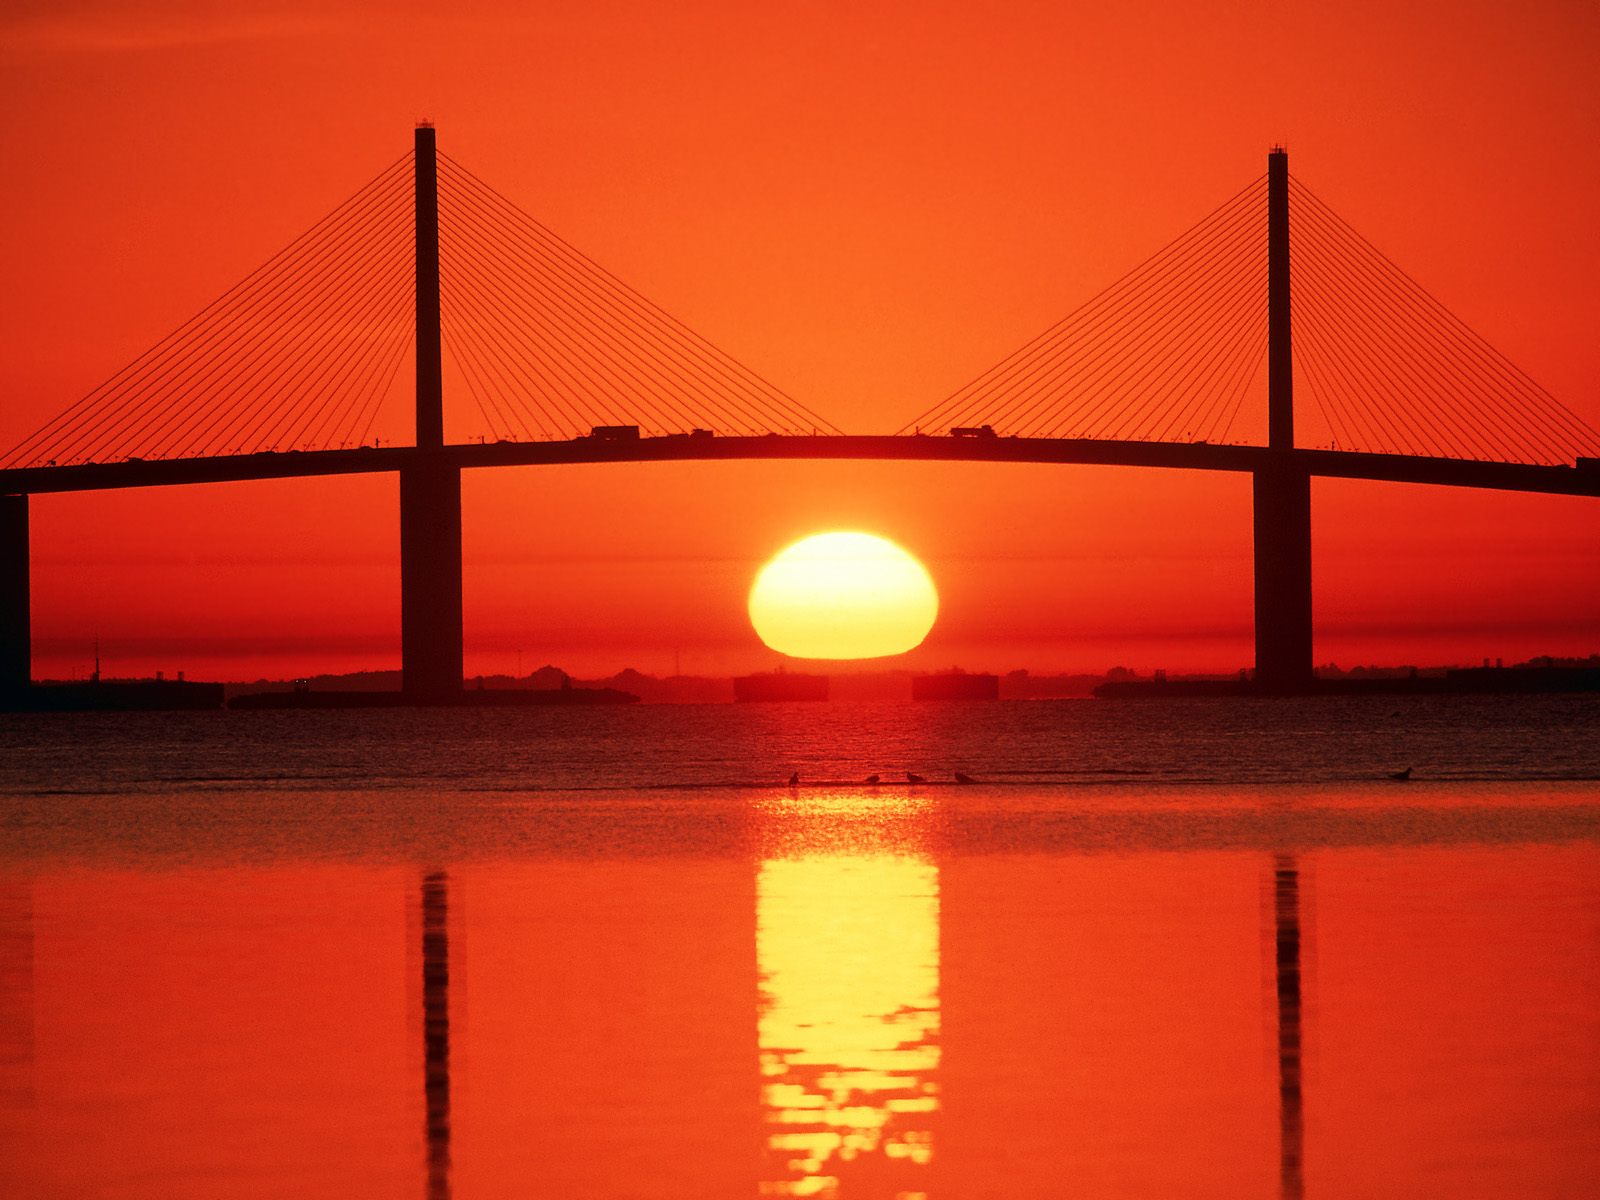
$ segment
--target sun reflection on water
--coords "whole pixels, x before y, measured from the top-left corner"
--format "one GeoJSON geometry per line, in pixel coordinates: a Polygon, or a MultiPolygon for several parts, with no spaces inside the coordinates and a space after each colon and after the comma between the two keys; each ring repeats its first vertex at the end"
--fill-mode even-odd
{"type": "Polygon", "coordinates": [[[761,864],[757,882],[757,945],[762,995],[759,1032],[766,1145],[765,1196],[925,1198],[938,1105],[939,1027],[939,900],[937,868],[925,854],[907,852],[926,807],[919,803],[857,795],[788,800],[768,811],[780,842],[800,852],[774,855],[761,864]],[[846,813],[872,834],[843,849],[816,826],[832,826],[846,813]]]}

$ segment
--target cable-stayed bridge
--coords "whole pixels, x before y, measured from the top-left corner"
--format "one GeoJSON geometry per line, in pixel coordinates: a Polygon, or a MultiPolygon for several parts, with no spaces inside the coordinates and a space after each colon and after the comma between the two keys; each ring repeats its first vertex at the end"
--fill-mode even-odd
{"type": "Polygon", "coordinates": [[[1600,497],[1600,434],[1481,338],[1288,172],[1286,153],[1273,150],[1265,173],[1126,276],[894,434],[848,435],[640,295],[438,149],[433,128],[418,127],[413,149],[233,288],[0,458],[0,690],[25,689],[31,679],[28,496],[42,493],[376,472],[398,472],[401,486],[402,649],[405,690],[418,700],[447,699],[462,686],[460,471],[495,466],[634,461],[831,458],[1099,464],[1247,472],[1254,482],[1257,681],[1267,690],[1296,691],[1312,680],[1310,479],[1316,475],[1600,497]],[[476,441],[447,443],[444,428],[445,368],[484,430],[476,441]],[[394,395],[408,362],[414,367],[413,412],[397,427],[394,395]]]}

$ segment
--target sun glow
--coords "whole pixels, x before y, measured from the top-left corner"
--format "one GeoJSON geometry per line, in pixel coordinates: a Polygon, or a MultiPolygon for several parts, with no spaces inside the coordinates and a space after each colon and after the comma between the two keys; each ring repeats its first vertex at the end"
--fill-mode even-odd
{"type": "Polygon", "coordinates": [[[862,1185],[873,1195],[904,1197],[924,1194],[939,1105],[940,1030],[939,971],[939,879],[937,866],[918,857],[840,854],[763,861],[757,878],[757,953],[762,1001],[758,1019],[763,1114],[767,1130],[763,1196],[854,1196],[862,1185]]]}
{"type": "Polygon", "coordinates": [[[931,576],[915,557],[886,538],[859,532],[831,532],[809,536],[783,549],[758,572],[749,596],[749,614],[755,630],[767,646],[792,657],[822,659],[859,659],[901,654],[919,645],[933,626],[938,610],[938,596],[931,576]]]}
{"type": "Polygon", "coordinates": [[[926,846],[935,803],[926,797],[826,786],[770,796],[755,807],[762,855],[756,881],[756,948],[761,1002],[758,1012],[762,1107],[767,1136],[761,1196],[834,1198],[864,1195],[905,1199],[927,1197],[941,1102],[940,873],[926,846]]]}

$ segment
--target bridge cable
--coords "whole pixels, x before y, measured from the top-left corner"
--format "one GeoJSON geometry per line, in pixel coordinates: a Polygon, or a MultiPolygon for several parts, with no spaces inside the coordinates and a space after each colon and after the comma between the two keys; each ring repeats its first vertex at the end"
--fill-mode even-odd
{"type": "Polygon", "coordinates": [[[108,427],[102,426],[88,445],[91,451],[115,446],[114,437],[137,413],[136,401],[148,392],[150,382],[161,379],[161,370],[181,360],[181,355],[204,346],[207,334],[256,302],[263,292],[294,273],[338,235],[340,230],[364,213],[407,172],[409,155],[390,165],[313,226],[235,285],[19,445],[7,459],[8,465],[57,457],[85,458],[85,446],[69,447],[68,440],[92,423],[121,410],[108,427]]]}
{"type": "Polygon", "coordinates": [[[476,198],[497,207],[486,216],[521,244],[520,256],[525,263],[542,261],[559,273],[565,273],[575,287],[596,297],[615,312],[624,311],[630,320],[644,319],[658,343],[664,343],[670,352],[681,359],[686,359],[692,369],[703,370],[707,365],[722,378],[711,381],[722,383],[724,392],[736,397],[739,392],[727,386],[726,369],[707,352],[720,353],[703,340],[686,341],[676,329],[666,325],[648,308],[642,308],[625,294],[621,294],[623,304],[619,304],[617,288],[609,275],[596,272],[584,257],[570,254],[555,256],[535,238],[542,228],[535,225],[531,232],[507,213],[520,213],[490,189],[478,188],[476,198]],[[575,277],[571,274],[575,262],[581,272],[575,277]]]}
{"type": "MultiPolygon", "coordinates": [[[[641,355],[655,359],[655,365],[667,372],[667,379],[676,381],[676,388],[659,389],[640,376],[640,370],[650,370],[650,365],[642,362],[636,339],[624,326],[613,332],[605,321],[597,322],[584,311],[585,303],[557,280],[543,294],[555,297],[557,309],[539,309],[543,301],[537,291],[543,272],[535,263],[520,273],[515,261],[499,265],[491,253],[478,276],[483,286],[491,291],[497,282],[511,289],[530,325],[555,332],[578,365],[577,369],[594,381],[593,371],[581,365],[584,354],[580,343],[589,338],[579,330],[568,331],[563,323],[548,318],[558,313],[570,316],[600,335],[589,343],[595,352],[628,377],[645,396],[655,394],[659,407],[673,415],[670,419],[662,417],[657,409],[652,409],[661,432],[684,431],[701,423],[685,412],[673,398],[674,391],[681,388],[685,397],[693,397],[693,383],[667,363],[662,363],[645,346],[641,355]]],[[[626,404],[627,394],[618,393],[616,382],[598,384],[626,404]]],[[[762,418],[757,414],[752,428],[761,429],[762,418]]],[[[480,248],[490,234],[478,240],[480,248]]],[[[588,431],[580,427],[574,433],[581,434],[588,431]]],[[[616,416],[609,417],[612,422],[621,423],[616,416]]]]}
{"type": "MultiPolygon", "coordinates": [[[[338,448],[365,447],[370,430],[391,390],[400,366],[415,340],[414,320],[404,319],[395,322],[368,378],[350,409],[347,420],[338,427],[338,448]]],[[[414,273],[409,282],[414,297],[414,273]]]]}
{"type": "Polygon", "coordinates": [[[1197,297],[1204,295],[1219,278],[1231,280],[1246,246],[1239,221],[1245,210],[1241,207],[1204,242],[1192,247],[1187,256],[1173,259],[1165,277],[1154,272],[1143,289],[1133,293],[1100,317],[1090,319],[1072,342],[1041,364],[1037,364],[1011,385],[1016,394],[1011,403],[992,415],[1022,433],[1089,434],[1119,411],[1113,397],[1126,384],[1126,374],[1142,349],[1150,345],[1177,321],[1180,332],[1194,315],[1197,297]],[[1041,394],[1041,388],[1059,387],[1062,375],[1073,370],[1076,377],[1054,396],[1041,394]],[[1018,406],[1033,397],[1035,402],[1020,414],[1018,406]],[[1044,414],[1054,413],[1047,426],[1044,414]]]}
{"type": "MultiPolygon", "coordinates": [[[[1095,329],[1115,330],[1135,306],[1149,299],[1139,288],[1158,293],[1168,276],[1186,274],[1185,258],[1214,253],[1217,244],[1228,236],[1228,220],[1242,203],[1245,192],[1241,194],[1169,245],[1144,264],[1027,345],[956,393],[957,398],[965,394],[970,404],[963,410],[945,405],[940,418],[970,424],[974,414],[983,411],[986,396],[1001,388],[1017,391],[1019,380],[1038,377],[1041,362],[1060,361],[1062,354],[1072,356],[1093,354],[1098,337],[1095,329]]],[[[995,419],[1003,419],[1003,411],[995,419]]]]}
{"type": "MultiPolygon", "coordinates": [[[[1329,316],[1344,332],[1343,340],[1359,348],[1355,358],[1370,378],[1366,363],[1383,362],[1385,370],[1405,379],[1413,390],[1411,394],[1435,422],[1435,433],[1446,438],[1447,453],[1487,455],[1494,440],[1480,441],[1469,427],[1451,433],[1449,413],[1442,407],[1434,389],[1439,382],[1451,383],[1458,396],[1472,397],[1475,385],[1433,354],[1430,331],[1416,328],[1410,312],[1384,307],[1381,297],[1352,272],[1349,260],[1327,241],[1325,231],[1308,222],[1302,232],[1310,235],[1311,247],[1321,253],[1304,254],[1305,238],[1300,242],[1312,287],[1308,289],[1306,310],[1314,312],[1322,295],[1340,311],[1329,316]]],[[[1441,446],[1401,413],[1400,422],[1413,429],[1413,452],[1426,453],[1441,446]]],[[[1372,403],[1377,407],[1388,408],[1382,398],[1384,389],[1372,378],[1372,403]]],[[[1533,445],[1502,424],[1499,434],[1527,448],[1533,445]]],[[[1478,429],[1485,425],[1481,413],[1469,413],[1478,429]]]]}
{"type": "Polygon", "coordinates": [[[712,365],[725,386],[737,380],[742,391],[752,398],[760,396],[771,415],[784,414],[786,427],[837,430],[819,416],[694,331],[568,243],[450,157],[441,155],[445,168],[478,199],[491,207],[503,227],[514,234],[525,252],[538,251],[548,263],[564,262],[573,278],[618,312],[627,311],[640,328],[652,328],[664,348],[683,358],[712,365]]]}
{"type": "MultiPolygon", "coordinates": [[[[495,295],[495,284],[464,258],[456,262],[462,289],[456,294],[472,311],[481,367],[494,375],[506,400],[528,404],[521,393],[525,389],[529,397],[543,397],[552,409],[536,404],[560,437],[582,436],[593,425],[624,423],[616,410],[588,408],[582,393],[586,382],[604,397],[608,385],[582,366],[577,369],[581,379],[573,379],[563,367],[562,357],[534,341],[517,342],[505,322],[497,322],[489,314],[511,315],[521,319],[517,323],[548,327],[536,314],[524,308],[515,298],[495,295]]],[[[613,390],[611,394],[613,403],[624,399],[613,390]]]]}
{"type": "MultiPolygon", "coordinates": [[[[402,363],[413,353],[416,337],[414,323],[406,321],[398,330],[400,336],[396,343],[386,372],[373,382],[374,392],[367,402],[369,409],[357,414],[357,421],[361,422],[359,435],[355,432],[356,424],[351,425],[351,436],[355,445],[365,447],[383,403],[392,388],[402,363]]],[[[375,438],[371,445],[378,444],[375,438]]]]}
{"type": "MultiPolygon", "coordinates": [[[[258,341],[245,343],[238,353],[230,354],[192,385],[213,394],[226,388],[239,398],[198,432],[198,439],[214,436],[217,443],[236,436],[242,445],[267,450],[278,450],[301,411],[314,402],[314,394],[306,389],[305,381],[320,378],[323,370],[338,359],[322,357],[334,351],[351,325],[358,325],[382,307],[386,292],[407,289],[403,268],[407,238],[405,229],[393,229],[351,249],[346,266],[334,269],[326,285],[292,309],[266,321],[258,341]]],[[[192,452],[193,440],[179,452],[192,452]]]]}
{"type": "Polygon", "coordinates": [[[944,424],[955,414],[972,414],[971,402],[976,393],[1006,386],[1019,371],[1027,368],[1059,342],[1068,341],[1082,324],[1092,328],[1107,308],[1114,310],[1150,278],[1158,278],[1171,267],[1169,260],[1194,251],[1197,242],[1203,247],[1211,235],[1237,216],[1265,179],[1264,174],[1214,209],[1194,225],[1050,327],[904,427],[899,432],[944,424]]]}
{"type": "MultiPolygon", "coordinates": [[[[548,425],[554,437],[571,436],[583,425],[582,399],[554,374],[557,368],[541,355],[498,354],[488,347],[486,331],[497,328],[485,310],[494,306],[492,301],[479,302],[475,292],[464,286],[453,263],[450,269],[452,323],[463,346],[468,349],[485,388],[498,395],[507,407],[520,406],[543,432],[548,425]],[[456,324],[453,310],[459,305],[466,320],[456,324]],[[515,381],[518,375],[532,386],[521,386],[515,381]],[[513,360],[508,368],[505,359],[513,360]]],[[[496,329],[495,340],[504,337],[496,329]]]]}
{"type": "MultiPolygon", "coordinates": [[[[1178,357],[1198,340],[1215,333],[1219,324],[1247,299],[1253,281],[1249,251],[1241,246],[1226,262],[1203,270],[1143,328],[1135,327],[1120,343],[1116,356],[1109,359],[1083,385],[1089,391],[1073,411],[1084,411],[1082,431],[1088,437],[1120,437],[1131,421],[1141,420],[1146,413],[1157,413],[1171,398],[1159,385],[1169,376],[1173,358],[1178,357]],[[1119,391],[1128,397],[1119,407],[1113,399],[1119,391]]],[[[1069,417],[1057,410],[1060,421],[1069,417]]]]}
{"type": "Polygon", "coordinates": [[[209,447],[237,438],[240,451],[278,449],[281,422],[308,399],[292,387],[316,367],[320,352],[369,307],[389,273],[399,269],[406,252],[407,230],[374,222],[359,232],[352,245],[337,248],[296,293],[282,294],[195,370],[189,382],[174,395],[174,403],[200,403],[225,391],[232,399],[196,432],[179,452],[189,452],[196,439],[214,438],[209,447]]]}
{"type": "Polygon", "coordinates": [[[374,364],[378,346],[388,332],[415,310],[414,273],[401,272],[389,281],[386,293],[374,290],[372,300],[349,320],[354,329],[346,329],[346,344],[341,348],[335,343],[327,345],[324,364],[319,371],[303,371],[297,384],[306,400],[286,413],[268,436],[278,445],[293,447],[313,447],[325,445],[321,438],[331,419],[336,426],[344,423],[346,409],[352,406],[364,389],[361,385],[374,364]]]}
{"type": "Polygon", "coordinates": [[[1594,442],[1600,435],[1579,417],[1552,396],[1397,266],[1304,186],[1295,181],[1299,192],[1314,205],[1321,220],[1336,230],[1379,268],[1381,281],[1392,291],[1409,300],[1440,334],[1446,336],[1467,353],[1456,356],[1482,379],[1510,388],[1530,406],[1523,410],[1534,417],[1552,417],[1570,433],[1594,442]]]}
{"type": "Polygon", "coordinates": [[[486,426],[498,441],[515,440],[516,424],[521,423],[529,441],[536,437],[525,422],[514,422],[502,408],[496,398],[487,395],[478,382],[476,371],[468,364],[468,354],[454,331],[452,323],[441,318],[441,339],[443,346],[457,366],[471,398],[484,420],[486,426]],[[489,415],[492,408],[495,415],[489,415]]]}
{"type": "Polygon", "coordinates": [[[1302,251],[1298,274],[1305,301],[1299,305],[1298,322],[1308,342],[1326,341],[1327,349],[1324,361],[1348,381],[1348,391],[1385,431],[1394,452],[1427,454],[1428,437],[1408,411],[1385,402],[1384,392],[1395,393],[1393,385],[1386,385],[1380,374],[1390,370],[1385,355],[1376,344],[1358,345],[1351,335],[1360,327],[1359,302],[1342,293],[1338,285],[1325,282],[1316,259],[1302,251]],[[1324,332],[1328,329],[1339,329],[1341,336],[1334,338],[1324,332]]]}
{"type": "MultiPolygon", "coordinates": [[[[568,329],[565,323],[548,319],[554,313],[548,309],[541,313],[538,307],[540,300],[527,286],[527,278],[519,274],[516,264],[501,264],[483,241],[462,229],[469,242],[484,254],[476,270],[468,269],[484,293],[493,292],[498,284],[510,289],[510,294],[501,296],[518,306],[518,311],[530,326],[552,332],[563,344],[568,361],[603,394],[608,394],[625,407],[630,394],[620,389],[616,381],[594,371],[594,364],[584,364],[583,333],[568,329]]],[[[662,392],[606,348],[606,340],[616,342],[611,338],[590,344],[597,349],[637,386],[633,394],[636,399],[654,394],[658,405],[676,414],[676,419],[663,419],[655,408],[648,409],[653,419],[648,423],[662,426],[664,433],[676,425],[685,431],[695,422],[676,408],[670,392],[662,392]]],[[[627,423],[617,412],[603,413],[603,420],[590,424],[627,423]]],[[[563,303],[560,311],[583,318],[570,304],[563,303]]],[[[535,344],[531,340],[526,344],[535,355],[539,353],[535,344]]],[[[573,436],[588,433],[587,427],[573,430],[573,436]]]]}
{"type": "MultiPolygon", "coordinates": [[[[646,394],[654,393],[660,402],[666,402],[667,398],[660,389],[643,380],[625,361],[631,356],[638,363],[637,352],[630,352],[627,340],[638,346],[638,334],[615,322],[596,323],[592,320],[584,320],[581,307],[582,302],[570,285],[563,285],[559,277],[552,277],[541,267],[524,254],[519,255],[523,265],[522,277],[518,278],[517,267],[507,265],[504,269],[493,271],[497,278],[522,296],[522,303],[532,307],[524,311],[538,314],[542,301],[536,288],[543,284],[542,293],[547,297],[554,296],[562,311],[603,335],[594,347],[610,362],[629,376],[630,380],[646,394]]],[[[483,237],[483,242],[515,251],[516,230],[501,226],[501,232],[509,237],[494,238],[493,232],[483,237]]],[[[534,330],[544,330],[562,333],[562,325],[557,322],[541,322],[534,316],[530,323],[534,330]]],[[[678,422],[664,422],[667,427],[660,432],[671,432],[675,423],[686,433],[686,428],[702,423],[691,418],[683,418],[678,422]]],[[[574,370],[584,371],[581,354],[573,354],[574,370]]],[[[762,429],[765,418],[756,413],[751,428],[762,429]]],[[[490,258],[497,262],[504,262],[504,254],[490,251],[490,258]]],[[[675,368],[667,362],[668,379],[672,378],[675,368]]],[[[739,409],[750,417],[750,409],[742,404],[739,409]]],[[[616,381],[607,390],[616,394],[616,381]]],[[[721,405],[714,405],[726,416],[726,409],[721,405]]],[[[571,336],[565,336],[564,341],[571,347],[571,336]]],[[[577,429],[575,434],[584,434],[587,429],[577,429]]],[[[609,421],[622,423],[615,415],[609,421]]],[[[734,420],[737,427],[743,422],[734,420]]],[[[488,219],[494,219],[492,214],[488,214],[488,219]]]]}
{"type": "Polygon", "coordinates": [[[1478,456],[1506,458],[1494,448],[1508,446],[1531,461],[1562,462],[1600,447],[1600,435],[1507,359],[1299,182],[1293,179],[1294,194],[1320,244],[1323,271],[1338,276],[1373,328],[1367,348],[1381,353],[1397,369],[1407,369],[1419,388],[1431,377],[1420,398],[1440,423],[1436,431],[1449,455],[1462,454],[1464,445],[1478,456]],[[1448,397],[1437,389],[1443,384],[1450,388],[1448,409],[1439,407],[1448,397]]]}
{"type": "MultiPolygon", "coordinates": [[[[92,444],[93,452],[100,452],[113,445],[119,435],[123,437],[124,454],[155,449],[150,443],[138,441],[176,406],[183,402],[196,385],[207,383],[216,372],[220,356],[209,352],[197,362],[185,362],[166,375],[149,377],[137,388],[119,400],[128,409],[124,419],[113,421],[92,444]],[[139,400],[164,388],[168,391],[166,403],[146,411],[142,420],[137,418],[139,400]],[[186,376],[190,381],[189,386],[178,386],[186,376]]],[[[248,318],[246,330],[234,332],[221,348],[224,355],[249,335],[248,323],[259,324],[265,315],[276,319],[286,314],[281,303],[263,313],[255,312],[248,318]]],[[[214,336],[236,329],[240,318],[236,312],[223,317],[219,323],[220,329],[211,331],[214,336]]],[[[260,346],[246,346],[248,354],[260,354],[260,346]]]]}
{"type": "MultiPolygon", "coordinates": [[[[1182,273],[1153,274],[1145,292],[1136,293],[1114,307],[1086,321],[1075,340],[1044,356],[1036,353],[1032,365],[1010,372],[1009,389],[1014,393],[1011,401],[989,416],[1020,433],[1032,432],[1042,426],[1039,416],[1053,408],[1066,419],[1056,422],[1057,432],[1076,414],[1095,411],[1091,395],[1071,403],[1073,394],[1092,387],[1133,350],[1155,334],[1154,324],[1183,311],[1197,281],[1203,282],[1220,260],[1230,259],[1237,253],[1238,233],[1230,228],[1219,233],[1206,244],[1200,270],[1180,258],[1172,262],[1182,273]],[[1053,397],[1047,392],[1065,372],[1096,359],[1099,365],[1086,377],[1081,375],[1062,393],[1053,397]]],[[[974,399],[986,404],[987,397],[979,394],[974,399]]]]}
{"type": "MultiPolygon", "coordinates": [[[[1106,428],[1123,423],[1132,411],[1156,408],[1165,397],[1153,387],[1142,398],[1131,391],[1155,370],[1164,375],[1171,365],[1163,357],[1187,346],[1187,335],[1216,316],[1213,307],[1248,279],[1249,241],[1247,228],[1233,226],[1207,257],[1191,265],[1182,276],[1139,297],[1120,321],[1103,335],[1087,339],[1069,362],[1086,364],[1065,390],[1034,411],[1050,413],[1052,435],[1100,436],[1106,428]],[[1128,397],[1119,407],[1116,394],[1128,392],[1128,397]]],[[[1045,422],[1034,414],[1031,422],[1019,422],[1016,431],[1025,435],[1046,432],[1045,422]]]]}
{"type": "Polygon", "coordinates": [[[1042,385],[1052,384],[1059,375],[1105,352],[1108,341],[1115,347],[1129,337],[1129,325],[1141,310],[1154,306],[1159,316],[1194,278],[1205,274],[1194,265],[1212,263],[1231,253],[1238,236],[1232,224],[1238,209],[1146,272],[1145,276],[1099,306],[1086,306],[1080,321],[1062,329],[1047,343],[1040,343],[1030,352],[1013,355],[1011,366],[977,388],[969,388],[969,407],[958,415],[948,411],[943,419],[955,417],[963,423],[974,424],[980,412],[989,418],[983,423],[1006,422],[1020,409],[1025,409],[1042,385]],[[986,411],[1001,387],[1013,397],[997,411],[986,411]]]}

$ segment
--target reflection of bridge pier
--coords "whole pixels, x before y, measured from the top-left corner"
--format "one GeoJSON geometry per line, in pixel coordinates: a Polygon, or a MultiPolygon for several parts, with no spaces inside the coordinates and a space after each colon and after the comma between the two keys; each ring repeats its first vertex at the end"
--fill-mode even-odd
{"type": "MultiPolygon", "coordinates": [[[[0,880],[0,1145],[20,1145],[27,1129],[27,1114],[36,1103],[35,925],[33,883],[26,876],[0,880]]],[[[4,1175],[4,1164],[0,1164],[0,1176],[4,1175]]]]}
{"type": "Polygon", "coordinates": [[[451,1195],[451,1102],[449,993],[450,975],[448,921],[448,876],[441,871],[425,875],[422,884],[422,1003],[424,1050],[424,1097],[428,1200],[448,1200],[451,1195]]]}
{"type": "Polygon", "coordinates": [[[1304,1193],[1303,1155],[1304,1141],[1302,1078],[1302,991],[1299,869],[1293,855],[1278,855],[1275,861],[1273,893],[1278,1066],[1279,1072],[1280,1167],[1281,1193],[1283,1200],[1300,1200],[1304,1193]]]}
{"type": "Polygon", "coordinates": [[[31,681],[30,583],[28,495],[0,495],[0,694],[26,691],[31,681]]]}

